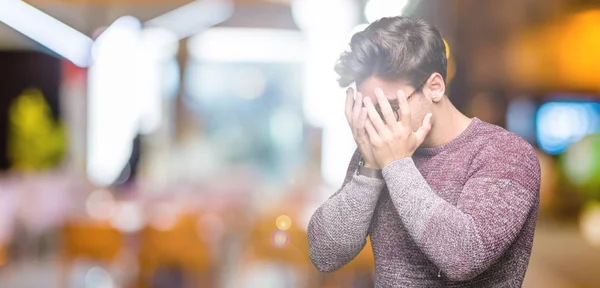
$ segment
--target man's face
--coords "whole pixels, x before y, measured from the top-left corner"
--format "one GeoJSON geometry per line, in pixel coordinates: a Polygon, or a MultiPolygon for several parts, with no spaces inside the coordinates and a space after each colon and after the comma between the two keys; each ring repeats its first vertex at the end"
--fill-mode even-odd
{"type": "MultiPolygon", "coordinates": [[[[374,92],[376,88],[380,88],[386,96],[392,107],[397,106],[397,91],[402,90],[405,96],[407,96],[414,92],[417,88],[403,82],[393,82],[385,81],[375,77],[371,77],[364,81],[357,87],[358,91],[365,97],[369,97],[376,106],[378,106],[378,101],[374,92]]],[[[421,89],[415,93],[408,99],[408,103],[411,113],[411,124],[413,131],[416,131],[422,124],[425,114],[432,112],[432,102],[430,98],[422,92],[424,90],[421,89]]]]}

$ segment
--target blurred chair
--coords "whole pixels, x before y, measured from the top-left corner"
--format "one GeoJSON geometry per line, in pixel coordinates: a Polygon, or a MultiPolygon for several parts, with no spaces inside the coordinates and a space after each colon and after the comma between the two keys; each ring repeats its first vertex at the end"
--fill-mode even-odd
{"type": "MultiPolygon", "coordinates": [[[[286,230],[281,230],[277,227],[276,222],[277,217],[282,214],[274,213],[269,213],[268,216],[261,217],[250,229],[249,234],[243,244],[242,264],[242,268],[245,272],[264,273],[266,277],[275,277],[283,287],[315,287],[318,282],[318,275],[313,267],[309,258],[308,241],[307,235],[305,230],[293,224],[286,226],[286,230]],[[257,269],[254,267],[263,267],[263,269],[257,269]],[[266,268],[273,271],[265,271],[266,268]],[[285,281],[285,285],[280,283],[285,281]]],[[[244,287],[249,287],[246,278],[257,279],[262,278],[258,275],[244,275],[240,281],[245,283],[238,283],[244,287]]],[[[293,223],[294,217],[291,217],[293,223]]]]}
{"type": "Polygon", "coordinates": [[[71,271],[72,266],[75,260],[84,259],[91,260],[109,266],[115,262],[119,254],[124,247],[124,237],[121,232],[106,222],[67,222],[62,230],[61,264],[60,287],[68,287],[67,277],[71,271]]]}
{"type": "Polygon", "coordinates": [[[179,215],[177,221],[168,229],[160,230],[150,226],[145,227],[141,232],[139,256],[139,269],[138,287],[151,287],[158,284],[152,282],[159,271],[182,271],[184,276],[185,287],[214,287],[215,283],[214,272],[215,262],[210,254],[210,248],[200,236],[202,229],[199,225],[196,215],[187,214],[185,215],[179,215]]]}
{"type": "Polygon", "coordinates": [[[0,268],[7,264],[7,253],[6,248],[1,242],[0,244],[0,268]]]}

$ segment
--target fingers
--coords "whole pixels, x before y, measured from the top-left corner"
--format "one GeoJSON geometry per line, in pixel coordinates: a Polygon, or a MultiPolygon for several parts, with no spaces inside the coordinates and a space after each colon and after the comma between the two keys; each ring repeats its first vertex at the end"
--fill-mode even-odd
{"type": "Polygon", "coordinates": [[[379,135],[372,122],[370,119],[367,119],[365,126],[365,129],[368,135],[370,143],[377,145],[379,145],[376,143],[381,143],[380,140],[379,135]]]}
{"type": "Polygon", "coordinates": [[[418,145],[421,145],[430,131],[432,126],[431,125],[431,121],[432,115],[433,114],[429,113],[424,117],[422,125],[416,132],[412,133],[415,137],[418,145]]]}
{"type": "Polygon", "coordinates": [[[355,123],[355,127],[358,132],[359,132],[357,136],[361,136],[365,134],[366,133],[365,128],[368,117],[367,109],[363,107],[359,115],[357,122],[355,123]]]}
{"type": "Polygon", "coordinates": [[[356,129],[356,135],[355,139],[359,147],[366,144],[370,143],[369,138],[366,131],[366,124],[368,120],[367,109],[363,107],[361,111],[360,115],[356,124],[355,131],[356,129]]]}
{"type": "Polygon", "coordinates": [[[404,93],[401,89],[397,92],[397,96],[399,104],[400,109],[399,113],[400,121],[404,127],[410,127],[411,112],[409,107],[408,102],[404,93]]]}
{"type": "Polygon", "coordinates": [[[370,121],[376,130],[378,132],[383,134],[384,133],[388,133],[388,128],[379,115],[370,99],[371,98],[366,97],[364,100],[367,110],[370,121]]]}
{"type": "Polygon", "coordinates": [[[354,104],[354,91],[351,87],[346,90],[347,97],[346,95],[345,110],[345,115],[349,125],[352,126],[352,112],[354,104]]]}
{"type": "Polygon", "coordinates": [[[356,100],[354,104],[352,115],[352,122],[351,126],[354,131],[355,137],[356,137],[358,131],[356,125],[358,123],[363,104],[363,97],[361,93],[359,91],[356,96],[356,100]]]}
{"type": "Polygon", "coordinates": [[[394,112],[391,107],[388,100],[383,92],[380,88],[376,88],[374,92],[377,98],[378,103],[380,108],[386,124],[392,128],[396,121],[397,122],[394,112]]]}

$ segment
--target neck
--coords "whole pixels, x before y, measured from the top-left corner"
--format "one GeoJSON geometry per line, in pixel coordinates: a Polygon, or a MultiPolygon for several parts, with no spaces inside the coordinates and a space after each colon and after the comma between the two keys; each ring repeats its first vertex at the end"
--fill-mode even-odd
{"type": "Polygon", "coordinates": [[[432,148],[441,146],[449,142],[457,137],[465,130],[472,120],[462,113],[451,103],[447,97],[445,97],[438,107],[439,111],[435,111],[431,130],[421,147],[432,148]]]}

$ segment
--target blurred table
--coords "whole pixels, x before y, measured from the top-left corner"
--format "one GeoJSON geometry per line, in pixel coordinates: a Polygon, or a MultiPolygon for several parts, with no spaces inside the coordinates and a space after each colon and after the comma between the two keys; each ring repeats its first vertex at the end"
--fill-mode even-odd
{"type": "Polygon", "coordinates": [[[600,249],[592,247],[583,238],[576,223],[551,223],[540,220],[537,227],[534,242],[532,254],[529,267],[523,287],[567,288],[590,287],[600,287],[600,249]]]}

